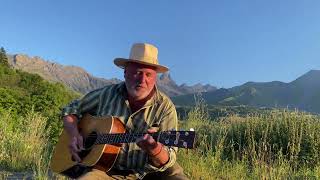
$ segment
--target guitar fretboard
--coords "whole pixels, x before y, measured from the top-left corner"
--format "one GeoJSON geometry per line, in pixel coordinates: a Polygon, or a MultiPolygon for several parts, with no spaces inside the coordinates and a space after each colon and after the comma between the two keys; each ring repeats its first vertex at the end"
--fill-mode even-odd
{"type": "MultiPolygon", "coordinates": [[[[157,141],[167,146],[171,146],[187,148],[193,148],[195,133],[194,131],[162,131],[158,132],[149,134],[157,141]]],[[[135,142],[138,138],[142,137],[147,133],[116,133],[112,134],[102,133],[95,133],[95,132],[91,134],[85,139],[85,144],[89,147],[95,144],[109,144],[130,143],[135,142]]]]}
{"type": "MultiPolygon", "coordinates": [[[[144,136],[146,134],[144,133],[119,133],[117,134],[97,134],[97,138],[95,142],[95,144],[106,144],[123,143],[129,143],[134,142],[140,137],[144,136]]],[[[155,133],[153,134],[149,134],[156,140],[157,140],[159,135],[157,134],[159,133],[155,133]]]]}

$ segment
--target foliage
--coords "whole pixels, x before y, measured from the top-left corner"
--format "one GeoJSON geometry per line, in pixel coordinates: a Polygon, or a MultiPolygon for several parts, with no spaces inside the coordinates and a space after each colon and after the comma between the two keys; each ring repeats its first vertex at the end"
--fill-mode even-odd
{"type": "Polygon", "coordinates": [[[10,67],[6,53],[5,49],[2,47],[0,49],[0,65],[7,67],[10,67]]]}
{"type": "Polygon", "coordinates": [[[45,158],[41,155],[45,154],[47,143],[48,145],[48,133],[45,126],[47,119],[38,113],[32,111],[23,117],[21,116],[14,117],[8,112],[0,114],[0,123],[2,128],[0,130],[0,147],[1,151],[0,156],[0,166],[8,170],[12,170],[17,171],[35,167],[34,163],[38,163],[43,164],[41,161],[45,158]]]}
{"type": "MultiPolygon", "coordinates": [[[[275,108],[259,108],[248,106],[243,105],[235,106],[212,105],[206,105],[206,109],[207,113],[209,119],[215,121],[219,121],[219,119],[230,116],[234,116],[235,115],[240,117],[244,117],[261,114],[265,114],[271,111],[277,109],[275,108]]],[[[181,106],[177,107],[177,112],[180,119],[187,119],[189,112],[194,110],[197,105],[196,105],[192,107],[186,106],[181,106]]]]}
{"type": "Polygon", "coordinates": [[[62,123],[60,119],[60,114],[61,108],[71,100],[80,95],[66,88],[61,84],[48,82],[43,79],[39,75],[31,74],[18,70],[12,69],[3,64],[0,64],[0,152],[0,169],[10,171],[33,171],[37,178],[47,179],[48,165],[54,144],[57,140],[58,136],[62,129],[62,123]]]}
{"type": "Polygon", "coordinates": [[[51,83],[45,80],[38,75],[28,73],[18,70],[11,69],[0,64],[0,112],[10,112],[13,117],[18,116],[23,116],[27,114],[32,108],[34,112],[40,112],[43,116],[47,117],[46,126],[50,130],[49,134],[51,142],[56,142],[57,136],[61,131],[61,122],[59,118],[61,106],[62,107],[67,104],[70,100],[80,96],[66,88],[60,83],[51,83]]]}
{"type": "MultiPolygon", "coordinates": [[[[0,113],[0,135],[0,169],[13,172],[26,171],[32,172],[31,175],[37,179],[48,179],[49,163],[52,151],[53,146],[49,139],[49,132],[46,126],[47,118],[38,113],[31,109],[25,116],[19,116],[13,117],[10,112],[4,112],[0,113]]],[[[1,172],[0,178],[5,175],[1,172]]]]}

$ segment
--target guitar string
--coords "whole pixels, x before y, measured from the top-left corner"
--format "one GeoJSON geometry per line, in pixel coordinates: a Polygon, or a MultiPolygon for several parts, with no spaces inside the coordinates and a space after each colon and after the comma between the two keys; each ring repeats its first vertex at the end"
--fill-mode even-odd
{"type": "MultiPolygon", "coordinates": [[[[91,137],[104,136],[108,137],[113,136],[117,137],[122,136],[132,136],[132,134],[102,134],[100,133],[96,135],[89,134],[91,135],[85,136],[87,137],[91,137]]],[[[135,134],[134,137],[141,137],[146,134],[135,134]]],[[[164,135],[161,136],[176,136],[178,135],[171,134],[168,134],[164,135]]],[[[179,135],[181,136],[185,136],[187,135],[179,135]]],[[[192,136],[190,135],[189,135],[188,136],[192,136]]],[[[152,135],[151,133],[150,135],[152,135]]]]}
{"type": "MultiPolygon", "coordinates": [[[[129,142],[133,142],[134,139],[132,138],[137,138],[142,136],[139,136],[143,133],[137,134],[133,134],[129,133],[125,134],[106,134],[98,133],[97,136],[93,135],[90,137],[97,137],[96,141],[97,141],[97,143],[107,142],[108,143],[116,143],[129,142]],[[127,139],[128,135],[130,138],[127,139]],[[100,138],[98,138],[99,135],[100,138]]],[[[172,134],[168,135],[165,136],[169,138],[174,137],[176,138],[176,136],[175,134],[172,134]]],[[[179,139],[181,139],[180,136],[179,139]]]]}
{"type": "MultiPolygon", "coordinates": [[[[128,136],[124,136],[124,142],[122,137],[116,136],[116,140],[115,140],[109,136],[107,136],[105,139],[105,136],[102,136],[102,138],[97,138],[94,143],[95,144],[106,144],[123,143],[128,143],[133,142],[134,139],[132,139],[133,138],[137,138],[137,136],[132,136],[133,134],[127,133],[129,134],[125,134],[130,136],[128,137],[132,137],[131,138],[131,141],[127,141],[129,140],[125,138],[128,136]],[[117,141],[120,140],[120,142],[117,141]],[[106,139],[107,137],[107,141],[106,139]],[[109,141],[110,140],[112,141],[109,141]]],[[[184,145],[183,147],[187,148],[189,147],[188,145],[184,145]]],[[[192,142],[186,143],[189,144],[193,144],[192,142]]],[[[109,134],[102,134],[104,135],[111,135],[109,134]]],[[[181,144],[181,140],[180,143],[177,144],[181,144]]],[[[169,137],[168,137],[169,139],[171,138],[169,137]]],[[[111,134],[114,135],[116,134],[111,134]]],[[[170,135],[173,136],[175,135],[170,135]]],[[[182,147],[182,146],[178,146],[181,147],[182,147]]],[[[156,141],[158,141],[157,139],[156,141]]],[[[186,142],[185,140],[184,142],[186,142]]]]}
{"type": "MultiPolygon", "coordinates": [[[[112,134],[102,133],[99,133],[95,134],[91,134],[87,136],[87,138],[94,137],[98,137],[98,136],[103,138],[103,140],[105,140],[109,141],[109,139],[113,139],[113,141],[115,137],[116,139],[116,141],[124,138],[126,139],[124,140],[141,137],[148,133],[142,133],[134,134],[130,133],[112,134]]],[[[175,137],[178,135],[176,134],[170,134],[159,133],[155,134],[150,134],[151,136],[154,135],[154,137],[158,138],[159,136],[166,137],[175,137]]],[[[181,135],[180,133],[179,138],[180,140],[181,135]]],[[[183,135],[181,136],[185,136],[187,135],[183,135]]]]}
{"type": "MultiPolygon", "coordinates": [[[[135,136],[130,135],[132,134],[122,135],[119,136],[119,135],[102,134],[97,134],[99,135],[90,135],[85,138],[95,137],[99,137],[102,138],[102,137],[106,140],[112,139],[116,138],[118,140],[119,138],[123,139],[123,138],[127,139],[136,138],[143,137],[139,135],[135,136]]],[[[162,136],[165,137],[176,137],[176,135],[165,135],[167,136],[162,136]]],[[[178,138],[181,139],[181,136],[178,138]]]]}
{"type": "MultiPolygon", "coordinates": [[[[102,134],[103,135],[141,135],[150,134],[148,133],[96,133],[100,135],[102,134]]],[[[165,133],[168,131],[163,131],[165,132],[152,133],[149,135],[157,134],[155,135],[160,134],[161,134],[173,136],[177,135],[178,134],[170,133],[165,133]]],[[[178,135],[182,135],[185,133],[183,132],[178,135]]],[[[91,134],[88,136],[96,136],[92,134],[91,134]]]]}

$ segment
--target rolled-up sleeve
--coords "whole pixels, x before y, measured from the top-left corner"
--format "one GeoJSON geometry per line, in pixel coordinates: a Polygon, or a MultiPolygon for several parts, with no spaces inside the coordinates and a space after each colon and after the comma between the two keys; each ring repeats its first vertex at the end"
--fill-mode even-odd
{"type": "Polygon", "coordinates": [[[70,115],[70,114],[75,115],[79,118],[81,118],[84,113],[89,113],[95,115],[99,104],[99,100],[101,89],[97,89],[97,90],[91,92],[85,95],[83,98],[74,100],[69,104],[62,109],[61,115],[63,116],[70,115]]]}
{"type": "MultiPolygon", "coordinates": [[[[164,131],[177,130],[178,126],[178,120],[176,110],[172,102],[170,100],[164,109],[163,113],[161,113],[159,131],[164,131]]],[[[168,152],[169,156],[169,158],[168,162],[161,167],[156,167],[150,164],[151,163],[146,163],[145,168],[146,171],[148,172],[161,171],[161,172],[166,170],[167,168],[171,167],[175,164],[176,160],[176,154],[178,149],[177,147],[165,146],[164,147],[167,152],[168,152]]]]}

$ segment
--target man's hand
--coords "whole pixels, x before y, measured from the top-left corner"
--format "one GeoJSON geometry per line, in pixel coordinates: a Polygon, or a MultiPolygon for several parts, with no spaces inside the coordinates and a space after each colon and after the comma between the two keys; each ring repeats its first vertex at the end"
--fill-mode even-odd
{"type": "MultiPolygon", "coordinates": [[[[154,151],[157,149],[158,145],[158,144],[151,135],[147,134],[146,134],[142,137],[137,139],[136,143],[137,143],[140,148],[149,154],[153,154],[158,153],[154,151]]],[[[153,129],[148,129],[148,133],[154,133],[157,131],[153,129]]]]}
{"type": "Polygon", "coordinates": [[[64,128],[69,135],[70,139],[70,141],[68,145],[69,151],[72,156],[73,159],[78,162],[81,162],[81,159],[78,154],[81,150],[84,150],[83,145],[83,138],[80,134],[78,130],[77,123],[77,117],[73,115],[66,115],[68,116],[64,116],[63,120],[64,124],[64,128]]]}
{"type": "Polygon", "coordinates": [[[71,153],[73,159],[78,162],[81,162],[81,159],[78,154],[80,151],[84,150],[83,145],[83,138],[80,134],[78,135],[70,136],[70,144],[68,145],[70,153],[71,153]]]}
{"type": "MultiPolygon", "coordinates": [[[[162,144],[158,142],[156,142],[152,136],[148,134],[145,134],[143,137],[139,138],[138,138],[136,142],[139,147],[148,154],[153,165],[157,166],[155,167],[160,167],[168,162],[169,158],[169,156],[168,152],[164,149],[162,144]]],[[[154,133],[157,131],[154,129],[148,129],[147,133],[154,133]]]]}

